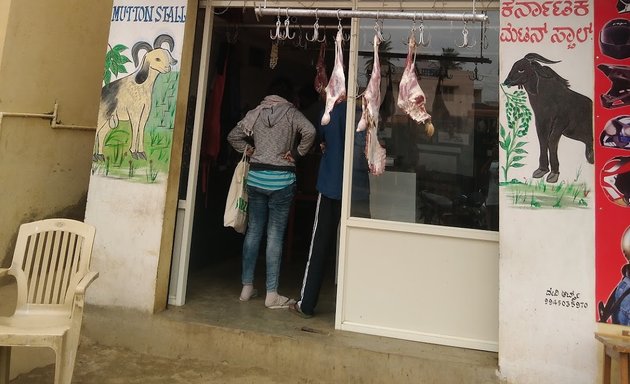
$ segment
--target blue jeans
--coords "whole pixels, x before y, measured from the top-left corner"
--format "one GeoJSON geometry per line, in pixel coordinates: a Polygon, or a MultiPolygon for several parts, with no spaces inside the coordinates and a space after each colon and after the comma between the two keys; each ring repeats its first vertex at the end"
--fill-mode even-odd
{"type": "Polygon", "coordinates": [[[277,292],[280,266],[283,247],[283,242],[288,220],[289,213],[295,190],[295,183],[280,190],[267,190],[247,185],[248,198],[248,225],[243,245],[242,284],[253,284],[255,268],[262,238],[266,228],[266,292],[277,292]]]}

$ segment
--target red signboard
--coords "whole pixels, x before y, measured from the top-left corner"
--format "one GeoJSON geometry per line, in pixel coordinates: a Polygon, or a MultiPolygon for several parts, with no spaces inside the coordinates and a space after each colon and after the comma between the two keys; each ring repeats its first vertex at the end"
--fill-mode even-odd
{"type": "Polygon", "coordinates": [[[629,264],[630,252],[630,0],[615,1],[607,0],[597,2],[595,9],[595,59],[594,78],[595,82],[594,105],[595,121],[594,125],[596,220],[596,286],[597,316],[598,321],[626,325],[630,325],[630,266],[624,267],[629,264]]]}

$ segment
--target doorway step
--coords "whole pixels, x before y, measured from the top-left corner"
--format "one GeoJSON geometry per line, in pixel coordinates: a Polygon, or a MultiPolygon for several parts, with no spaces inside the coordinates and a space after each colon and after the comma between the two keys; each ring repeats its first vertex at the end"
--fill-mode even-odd
{"type": "Polygon", "coordinates": [[[302,319],[284,310],[269,310],[264,308],[263,299],[246,303],[233,302],[223,306],[203,309],[192,315],[188,304],[180,309],[171,309],[155,315],[117,308],[88,306],[82,335],[85,339],[103,346],[127,349],[135,353],[165,358],[205,361],[209,364],[222,364],[249,370],[258,368],[291,378],[298,382],[321,383],[356,383],[491,384],[500,382],[496,375],[497,353],[456,348],[334,330],[331,321],[326,325],[323,320],[312,322],[317,316],[311,319],[302,319]],[[244,325],[243,318],[257,322],[256,328],[244,325]],[[254,313],[259,315],[250,317],[254,313]]]}

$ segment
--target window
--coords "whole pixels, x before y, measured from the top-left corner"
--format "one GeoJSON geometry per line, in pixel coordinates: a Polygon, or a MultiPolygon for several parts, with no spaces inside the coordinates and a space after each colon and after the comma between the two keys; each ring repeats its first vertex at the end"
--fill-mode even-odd
{"type": "MultiPolygon", "coordinates": [[[[424,21],[424,38],[431,41],[427,47],[417,46],[415,65],[420,85],[426,96],[426,110],[432,117],[435,133],[430,138],[425,132],[425,125],[417,123],[396,106],[398,88],[405,65],[408,49],[406,42],[413,23],[408,20],[385,20],[383,31],[388,40],[380,44],[379,52],[381,69],[381,103],[377,137],[387,154],[385,172],[377,177],[368,173],[367,162],[364,154],[365,132],[355,134],[352,189],[351,216],[498,231],[498,121],[499,115],[498,92],[498,28],[484,28],[478,23],[467,25],[469,40],[474,47],[461,48],[463,23],[431,21],[424,21]]],[[[362,19],[360,24],[357,84],[359,88],[357,94],[361,94],[367,85],[373,66],[373,52],[374,20],[362,19]]],[[[359,98],[356,103],[356,124],[362,116],[362,104],[359,98]]],[[[498,21],[498,13],[489,13],[490,20],[498,21]]]]}

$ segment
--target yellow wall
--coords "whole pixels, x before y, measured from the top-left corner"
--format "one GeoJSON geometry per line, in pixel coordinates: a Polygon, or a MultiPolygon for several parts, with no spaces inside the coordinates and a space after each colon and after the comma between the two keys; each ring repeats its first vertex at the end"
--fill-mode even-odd
{"type": "Polygon", "coordinates": [[[11,1],[9,0],[0,0],[0,69],[2,65],[3,41],[5,40],[6,34],[7,21],[8,21],[10,5],[11,1]]]}
{"type": "MultiPolygon", "coordinates": [[[[95,126],[97,116],[112,1],[92,0],[23,1],[15,0],[0,0],[0,112],[52,113],[55,101],[59,104],[58,120],[67,125],[95,126]]],[[[21,223],[46,217],[59,216],[83,219],[90,172],[94,130],[51,129],[50,120],[4,116],[0,122],[0,225],[0,266],[9,265],[18,227],[21,223]]]]}

